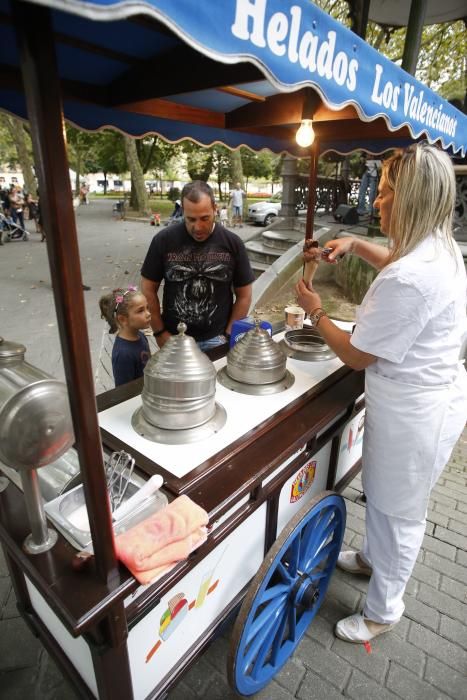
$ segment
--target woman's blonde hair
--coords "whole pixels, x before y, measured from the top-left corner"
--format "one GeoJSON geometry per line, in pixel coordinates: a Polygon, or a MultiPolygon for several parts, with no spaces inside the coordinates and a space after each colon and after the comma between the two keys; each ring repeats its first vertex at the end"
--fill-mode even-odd
{"type": "Polygon", "coordinates": [[[383,174],[389,187],[395,193],[389,229],[389,237],[392,242],[388,263],[405,256],[430,234],[439,231],[452,248],[452,224],[455,204],[456,190],[454,169],[448,155],[436,147],[419,143],[397,152],[383,163],[383,174]]]}

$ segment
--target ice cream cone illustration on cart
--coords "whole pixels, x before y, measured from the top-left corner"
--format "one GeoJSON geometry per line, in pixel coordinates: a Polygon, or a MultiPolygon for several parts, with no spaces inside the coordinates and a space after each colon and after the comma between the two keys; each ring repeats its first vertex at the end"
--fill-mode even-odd
{"type": "Polygon", "coordinates": [[[225,546],[222,551],[214,566],[204,572],[201,578],[199,590],[196,599],[195,604],[195,608],[200,608],[204,603],[208,594],[214,590],[220,580],[218,578],[211,587],[211,581],[214,573],[218,568],[221,561],[228,546],[225,546]]]}

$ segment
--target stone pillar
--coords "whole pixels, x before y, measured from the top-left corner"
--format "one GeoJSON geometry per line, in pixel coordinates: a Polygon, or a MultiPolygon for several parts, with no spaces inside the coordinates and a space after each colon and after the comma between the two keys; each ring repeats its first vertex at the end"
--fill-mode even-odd
{"type": "Polygon", "coordinates": [[[280,214],[282,217],[293,218],[295,217],[295,189],[297,178],[297,159],[289,155],[286,155],[283,161],[281,176],[282,176],[282,193],[281,210],[280,214]]]}

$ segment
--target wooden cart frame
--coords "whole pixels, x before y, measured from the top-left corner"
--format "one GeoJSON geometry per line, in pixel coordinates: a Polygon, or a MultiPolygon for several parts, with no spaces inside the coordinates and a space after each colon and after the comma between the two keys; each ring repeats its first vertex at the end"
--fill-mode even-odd
{"type": "MultiPolygon", "coordinates": [[[[99,698],[134,697],[127,641],[129,632],[180,580],[248,518],[265,507],[264,554],[276,540],[280,489],[305,461],[327,444],[331,445],[326,488],[340,491],[359,469],[359,460],[337,480],[339,442],[344,428],[362,410],[363,374],[343,367],[239,441],[180,480],[164,473],[166,491],[173,496],[186,493],[209,512],[211,522],[220,522],[201,549],[125,607],[125,602],[138,588],[134,579],[115,559],[110,510],[107,503],[102,444],[110,450],[123,447],[115,438],[99,430],[98,411],[140,392],[142,384],[137,382],[100,396],[96,405],[87,331],[78,248],[64,137],[62,97],[71,93],[73,97],[92,104],[93,91],[83,92],[78,83],[59,80],[55,47],[61,39],[52,25],[51,12],[44,5],[13,0],[4,24],[14,29],[18,42],[20,74],[16,68],[2,67],[3,89],[23,83],[34,150],[54,296],[76,440],[95,555],[92,566],[83,573],[72,569],[73,550],[61,535],[51,551],[35,556],[25,554],[21,546],[29,530],[23,494],[12,485],[0,494],[0,535],[21,613],[84,698],[93,696],[78,667],[60,641],[62,628],[67,639],[82,640],[89,652],[99,698]]],[[[366,125],[359,118],[362,113],[349,104],[334,113],[314,95],[312,100],[319,133],[311,152],[307,238],[312,236],[319,141],[327,141],[336,130],[336,120],[340,119],[342,149],[349,134],[354,140],[347,150],[379,141],[380,151],[424,131],[393,124],[385,114],[369,116],[366,125]]],[[[253,112],[248,106],[231,126],[240,134],[249,121],[252,133],[268,138],[275,128],[268,119],[293,112],[299,122],[311,100],[309,87],[270,100],[253,112]]],[[[245,593],[245,585],[173,668],[147,696],[160,698],[201,651],[245,593]]],[[[208,83],[221,86],[255,79],[261,74],[256,64],[217,63],[202,56],[198,66],[206,69],[208,83]]],[[[142,455],[136,455],[138,468],[149,475],[160,468],[142,455]]],[[[77,44],[102,54],[83,37],[77,44]]],[[[437,138],[426,129],[429,139],[437,138]]]]}

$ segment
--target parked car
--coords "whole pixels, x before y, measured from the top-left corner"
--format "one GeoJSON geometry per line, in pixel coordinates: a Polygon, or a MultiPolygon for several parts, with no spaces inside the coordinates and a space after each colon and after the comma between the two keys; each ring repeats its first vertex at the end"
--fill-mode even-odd
{"type": "Polygon", "coordinates": [[[265,226],[269,226],[277,215],[278,217],[281,207],[281,193],[272,196],[269,200],[256,202],[248,207],[248,221],[257,224],[265,226]]]}

